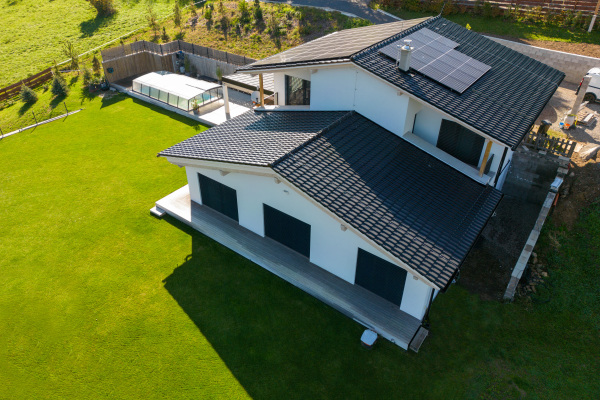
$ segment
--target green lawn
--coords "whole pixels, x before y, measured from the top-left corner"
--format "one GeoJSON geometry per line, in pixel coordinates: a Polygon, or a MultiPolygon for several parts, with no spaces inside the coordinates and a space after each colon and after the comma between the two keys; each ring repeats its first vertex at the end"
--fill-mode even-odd
{"type": "Polygon", "coordinates": [[[0,272],[0,399],[83,399],[212,398],[235,399],[379,398],[436,399],[495,398],[568,399],[598,398],[600,369],[599,306],[600,208],[592,207],[572,233],[561,236],[561,252],[552,260],[553,298],[548,304],[521,302],[510,304],[483,302],[457,285],[436,300],[431,314],[432,332],[419,354],[410,353],[382,340],[372,352],[359,347],[361,326],[227,249],[169,219],[159,221],[148,214],[155,201],[186,183],[184,171],[155,156],[159,151],[194,134],[199,129],[186,120],[120,95],[108,101],[88,100],[83,111],[66,119],[0,140],[0,272]]]}
{"type": "MultiPolygon", "coordinates": [[[[105,18],[96,18],[96,11],[86,0],[54,0],[48,1],[26,0],[5,0],[0,3],[0,88],[24,78],[29,74],[34,74],[49,66],[53,61],[60,62],[68,58],[62,54],[62,43],[67,39],[74,42],[79,53],[89,50],[138,28],[146,26],[146,11],[149,3],[145,1],[115,0],[115,4],[118,11],[116,15],[105,18]]],[[[174,4],[173,0],[156,0],[151,2],[157,15],[164,16],[170,13],[174,4]]]]}
{"type": "MultiPolygon", "coordinates": [[[[574,43],[585,43],[598,44],[600,41],[600,30],[595,30],[591,33],[579,28],[575,29],[536,23],[526,22],[515,22],[505,21],[502,17],[494,18],[486,18],[469,14],[452,14],[443,17],[462,26],[470,25],[473,31],[484,34],[488,34],[512,37],[511,38],[550,41],[556,41],[574,43]]],[[[419,18],[433,15],[433,13],[427,12],[414,12],[410,11],[386,8],[385,10],[404,19],[408,19],[419,18]]]]}

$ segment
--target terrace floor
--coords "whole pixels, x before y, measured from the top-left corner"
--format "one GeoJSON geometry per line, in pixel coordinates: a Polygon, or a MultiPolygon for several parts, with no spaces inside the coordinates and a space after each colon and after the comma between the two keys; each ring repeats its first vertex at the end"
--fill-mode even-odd
{"type": "MultiPolygon", "coordinates": [[[[225,112],[224,100],[219,100],[201,107],[198,115],[191,111],[186,111],[150,97],[133,91],[131,86],[132,78],[110,84],[116,89],[133,97],[152,104],[162,108],[176,113],[210,126],[215,126],[224,122],[228,119],[225,112]]],[[[244,93],[231,89],[229,90],[230,106],[230,118],[240,115],[250,110],[250,108],[241,104],[246,104],[250,103],[250,96],[244,93]]]]}
{"type": "MultiPolygon", "coordinates": [[[[403,348],[408,349],[410,342],[420,328],[421,321],[402,311],[395,305],[359,286],[351,284],[313,264],[305,257],[291,250],[270,238],[262,237],[241,226],[234,221],[204,206],[196,204],[190,200],[189,189],[187,185],[156,202],[156,207],[159,212],[163,211],[234,251],[346,315],[362,325],[373,330],[383,337],[403,348]]],[[[411,344],[411,349],[417,352],[428,331],[422,329],[417,339],[411,344]]]]}

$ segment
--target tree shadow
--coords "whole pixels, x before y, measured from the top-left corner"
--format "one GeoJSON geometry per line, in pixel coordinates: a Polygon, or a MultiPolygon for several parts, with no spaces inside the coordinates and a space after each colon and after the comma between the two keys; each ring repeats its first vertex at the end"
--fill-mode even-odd
{"type": "Polygon", "coordinates": [[[69,80],[68,86],[70,87],[77,83],[79,79],[79,75],[74,75],[76,76],[72,76],[69,80]]]}
{"type": "Polygon", "coordinates": [[[58,95],[53,98],[50,103],[50,107],[53,109],[55,108],[66,99],[67,96],[65,95],[58,95]]]}
{"type": "Polygon", "coordinates": [[[80,97],[79,95],[80,100],[80,104],[84,104],[85,101],[90,101],[94,99],[98,94],[98,91],[92,92],[90,91],[88,86],[83,86],[80,91],[80,97]]]}
{"type": "Polygon", "coordinates": [[[19,108],[18,113],[19,116],[23,116],[27,111],[29,111],[34,104],[35,103],[25,103],[19,108]]]}
{"type": "Polygon", "coordinates": [[[97,16],[88,20],[84,21],[80,23],[81,38],[90,37],[94,35],[97,30],[110,24],[116,16],[116,13],[108,16],[97,16]]]}

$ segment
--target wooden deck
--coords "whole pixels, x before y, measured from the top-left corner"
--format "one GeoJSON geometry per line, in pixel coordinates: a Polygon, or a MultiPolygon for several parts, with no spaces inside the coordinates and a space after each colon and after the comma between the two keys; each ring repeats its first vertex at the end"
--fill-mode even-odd
{"type": "MultiPolygon", "coordinates": [[[[242,227],[234,221],[208,208],[190,201],[188,186],[185,186],[155,203],[159,212],[163,211],[250,260],[341,312],[362,325],[373,330],[383,337],[403,348],[408,349],[409,344],[421,325],[419,320],[402,311],[393,304],[359,286],[351,284],[313,264],[305,257],[268,238],[262,237],[242,227]]],[[[411,349],[417,351],[415,347],[413,342],[411,349]]]]}

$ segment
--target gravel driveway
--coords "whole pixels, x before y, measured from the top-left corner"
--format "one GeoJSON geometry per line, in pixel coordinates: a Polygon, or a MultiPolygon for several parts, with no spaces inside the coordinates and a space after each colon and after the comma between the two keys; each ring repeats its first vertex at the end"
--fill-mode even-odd
{"type": "MultiPolygon", "coordinates": [[[[559,123],[567,112],[571,109],[576,97],[577,84],[567,83],[563,82],[557,90],[552,98],[543,111],[541,115],[536,122],[537,125],[544,119],[552,122],[552,129],[560,132],[559,123]]],[[[570,138],[580,142],[596,143],[600,144],[600,124],[598,120],[600,117],[600,103],[587,104],[587,112],[594,112],[598,113],[598,118],[588,126],[578,125],[577,127],[561,131],[567,134],[570,138]]]]}

